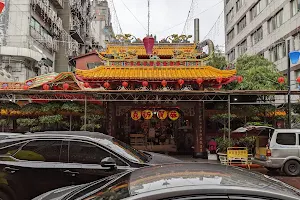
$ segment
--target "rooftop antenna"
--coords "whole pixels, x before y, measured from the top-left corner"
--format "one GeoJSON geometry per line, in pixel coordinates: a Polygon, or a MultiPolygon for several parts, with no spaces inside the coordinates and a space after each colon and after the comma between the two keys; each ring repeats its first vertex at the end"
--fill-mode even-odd
{"type": "Polygon", "coordinates": [[[146,36],[150,36],[150,0],[148,0],[148,35],[146,36]]]}

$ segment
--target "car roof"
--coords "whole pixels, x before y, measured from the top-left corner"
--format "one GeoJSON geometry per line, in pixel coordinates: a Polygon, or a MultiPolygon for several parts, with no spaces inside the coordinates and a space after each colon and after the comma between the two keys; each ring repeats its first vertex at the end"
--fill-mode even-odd
{"type": "Polygon", "coordinates": [[[287,133],[299,133],[300,131],[300,129],[274,129],[278,132],[287,133]]]}
{"type": "Polygon", "coordinates": [[[277,180],[262,174],[236,167],[220,165],[221,164],[199,163],[178,163],[176,164],[169,164],[143,168],[130,172],[129,184],[130,186],[129,190],[131,195],[136,195],[159,190],[166,189],[198,186],[218,186],[236,187],[249,188],[258,190],[263,188],[265,191],[278,193],[278,192],[300,198],[300,191],[288,185],[277,180]]]}
{"type": "Polygon", "coordinates": [[[37,132],[31,133],[29,132],[25,134],[10,135],[6,140],[7,141],[11,139],[12,140],[18,140],[38,138],[53,138],[51,137],[60,138],[71,138],[69,137],[76,138],[82,138],[99,139],[103,139],[112,140],[113,138],[112,136],[106,135],[102,133],[97,132],[79,131],[46,131],[42,132],[37,132]]]}

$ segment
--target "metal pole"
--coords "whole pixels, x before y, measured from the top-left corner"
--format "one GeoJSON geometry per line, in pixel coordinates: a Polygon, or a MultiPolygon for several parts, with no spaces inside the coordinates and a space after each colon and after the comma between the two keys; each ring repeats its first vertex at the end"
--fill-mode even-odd
{"type": "Polygon", "coordinates": [[[150,0],[148,0],[148,36],[150,36],[150,0]]]}
{"type": "Polygon", "coordinates": [[[230,141],[231,135],[231,129],[230,131],[231,127],[231,106],[230,101],[231,103],[230,96],[229,94],[228,97],[228,137],[230,141]]]}
{"type": "Polygon", "coordinates": [[[288,128],[291,129],[291,114],[292,110],[291,105],[291,67],[289,54],[290,50],[290,40],[287,40],[287,69],[288,92],[288,128]]]}
{"type": "Polygon", "coordinates": [[[86,131],[87,117],[87,98],[85,94],[85,104],[84,117],[84,123],[85,131],[86,131]]]}

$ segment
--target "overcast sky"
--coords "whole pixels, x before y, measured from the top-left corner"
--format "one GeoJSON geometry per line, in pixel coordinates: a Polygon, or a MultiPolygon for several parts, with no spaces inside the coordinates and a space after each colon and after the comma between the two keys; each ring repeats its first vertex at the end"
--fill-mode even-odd
{"type": "MultiPolygon", "coordinates": [[[[223,0],[194,0],[194,4],[190,14],[189,23],[184,31],[184,27],[190,8],[192,0],[150,0],[151,13],[150,22],[150,33],[157,36],[159,40],[175,33],[178,34],[189,34],[193,35],[193,18],[200,18],[200,38],[202,39],[210,32],[208,38],[212,39],[215,43],[215,45],[219,45],[224,46],[225,41],[224,30],[224,20],[223,7],[224,5],[223,0]],[[211,27],[214,27],[212,31],[210,33],[211,27]],[[213,26],[215,22],[217,22],[215,26],[213,26]]],[[[146,35],[147,23],[147,0],[114,0],[115,7],[123,33],[129,33],[137,37],[142,38],[146,35]],[[140,22],[140,23],[134,18],[136,17],[140,22]]],[[[113,14],[113,23],[117,23],[113,14]]],[[[114,31],[119,34],[118,30],[114,31]]]]}

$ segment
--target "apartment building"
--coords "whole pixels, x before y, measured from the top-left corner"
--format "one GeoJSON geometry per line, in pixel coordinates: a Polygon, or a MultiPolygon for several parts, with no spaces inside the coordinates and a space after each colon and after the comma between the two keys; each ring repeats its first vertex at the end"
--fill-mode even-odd
{"type": "MultiPolygon", "coordinates": [[[[225,26],[226,40],[225,53],[228,60],[232,62],[240,56],[244,54],[254,55],[255,54],[261,55],[276,64],[279,70],[286,74],[287,70],[287,52],[295,50],[300,50],[300,0],[224,0],[225,12],[225,26]]],[[[291,79],[294,80],[300,75],[300,63],[291,66],[291,79]]]]}
{"type": "Polygon", "coordinates": [[[111,16],[110,8],[109,8],[107,0],[93,0],[92,4],[94,9],[95,9],[95,16],[93,20],[91,25],[91,29],[93,33],[95,41],[95,43],[99,44],[100,48],[105,48],[106,46],[106,41],[110,41],[112,40],[114,36],[114,32],[112,27],[111,16]]]}
{"type": "Polygon", "coordinates": [[[35,76],[53,72],[70,71],[73,64],[71,59],[81,53],[88,52],[92,47],[88,45],[88,39],[90,36],[90,24],[93,17],[90,0],[5,0],[5,9],[0,17],[0,81],[24,81],[35,76]]]}

